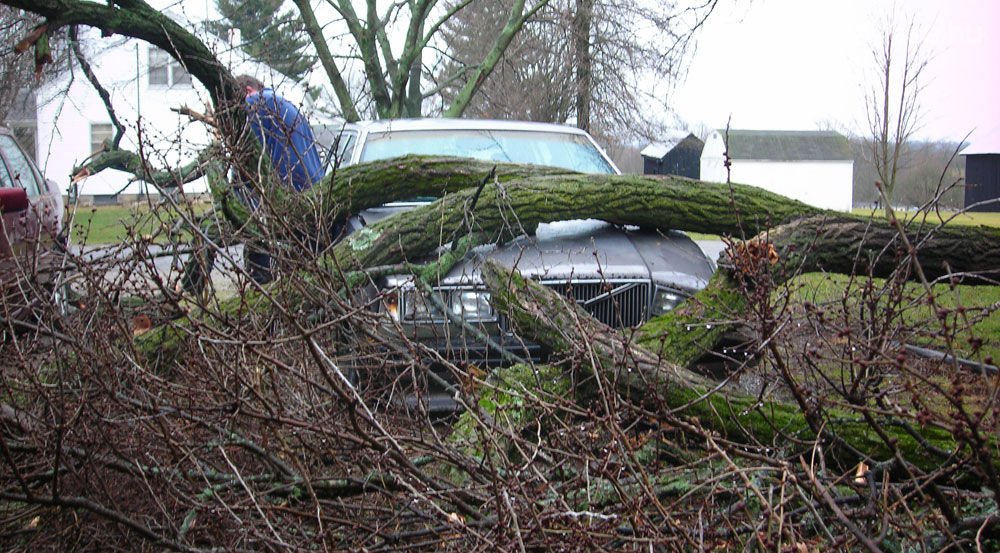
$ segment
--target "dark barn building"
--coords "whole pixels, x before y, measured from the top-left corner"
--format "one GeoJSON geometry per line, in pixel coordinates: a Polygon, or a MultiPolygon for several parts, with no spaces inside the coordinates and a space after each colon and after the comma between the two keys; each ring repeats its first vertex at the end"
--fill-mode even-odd
{"type": "Polygon", "coordinates": [[[992,212],[1000,212],[1000,148],[995,148],[993,153],[989,153],[990,149],[983,150],[972,153],[963,153],[966,162],[965,179],[965,195],[964,199],[966,208],[971,211],[992,212]]]}
{"type": "Polygon", "coordinates": [[[700,179],[700,158],[705,143],[693,134],[680,133],[671,139],[665,142],[652,143],[641,151],[643,159],[643,173],[649,175],[677,175],[696,179],[700,179]]]}

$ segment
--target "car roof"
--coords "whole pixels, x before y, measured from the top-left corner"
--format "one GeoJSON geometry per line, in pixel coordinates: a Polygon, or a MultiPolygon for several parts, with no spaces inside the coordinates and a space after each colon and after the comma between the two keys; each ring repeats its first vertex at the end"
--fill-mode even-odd
{"type": "Polygon", "coordinates": [[[444,118],[421,118],[419,119],[405,119],[361,121],[347,126],[370,132],[382,132],[396,130],[506,130],[561,133],[566,134],[586,135],[586,133],[578,128],[560,124],[504,120],[476,119],[444,118]]]}

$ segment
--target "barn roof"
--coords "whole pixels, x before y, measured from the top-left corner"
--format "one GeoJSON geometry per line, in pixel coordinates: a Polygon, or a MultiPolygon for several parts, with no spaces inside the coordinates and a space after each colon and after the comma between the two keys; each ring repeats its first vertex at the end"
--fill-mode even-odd
{"type": "MultiPolygon", "coordinates": [[[[731,159],[785,161],[807,161],[853,160],[853,156],[847,138],[835,131],[783,131],[761,130],[737,130],[729,129],[727,147],[731,159]]],[[[725,137],[727,131],[719,130],[720,134],[725,137]]]]}
{"type": "Polygon", "coordinates": [[[677,142],[669,143],[671,142],[652,142],[640,151],[640,155],[646,157],[658,159],[662,158],[673,149],[677,142]]]}
{"type": "Polygon", "coordinates": [[[1000,126],[987,130],[978,130],[972,133],[970,138],[971,142],[969,146],[961,151],[961,155],[965,156],[970,155],[993,154],[1000,154],[1000,126]]]}
{"type": "Polygon", "coordinates": [[[697,138],[694,134],[686,131],[669,131],[661,141],[653,142],[648,145],[639,152],[641,156],[657,159],[662,159],[682,142],[690,137],[701,143],[701,140],[697,138]]]}

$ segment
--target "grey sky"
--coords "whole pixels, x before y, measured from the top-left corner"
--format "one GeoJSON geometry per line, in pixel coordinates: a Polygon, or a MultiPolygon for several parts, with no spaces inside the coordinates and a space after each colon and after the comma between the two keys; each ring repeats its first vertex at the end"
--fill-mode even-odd
{"type": "Polygon", "coordinates": [[[852,131],[861,131],[866,123],[863,83],[869,82],[874,68],[870,49],[881,41],[880,27],[894,9],[900,24],[914,17],[917,35],[926,37],[923,46],[931,56],[922,96],[922,122],[918,137],[958,141],[975,128],[972,140],[1000,142],[1000,81],[1000,0],[751,0],[724,0],[706,25],[686,80],[675,92],[670,101],[680,116],[693,126],[723,127],[731,114],[733,128],[790,129],[813,130],[828,122],[852,131]]]}

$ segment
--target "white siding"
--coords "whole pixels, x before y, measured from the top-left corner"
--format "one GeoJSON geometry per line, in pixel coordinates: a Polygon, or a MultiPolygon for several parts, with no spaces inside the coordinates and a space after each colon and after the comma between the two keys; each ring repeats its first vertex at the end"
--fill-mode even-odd
{"type": "Polygon", "coordinates": [[[853,161],[805,161],[783,162],[737,160],[733,162],[732,181],[754,185],[817,207],[849,212],[852,206],[853,180],[853,161]]]}
{"type": "MultiPolygon", "coordinates": [[[[202,112],[208,103],[205,92],[190,85],[150,86],[147,78],[149,45],[136,41],[120,41],[91,56],[91,63],[102,84],[109,92],[118,118],[127,130],[122,146],[133,151],[140,151],[147,156],[151,166],[160,168],[190,159],[191,155],[207,143],[207,132],[202,125],[194,123],[170,110],[185,105],[202,112]],[[143,147],[138,145],[141,132],[143,147]]],[[[65,191],[69,187],[71,171],[91,155],[91,124],[110,124],[111,120],[99,96],[83,75],[76,70],[74,75],[67,73],[40,92],[38,106],[38,159],[45,173],[65,191]]],[[[142,183],[129,183],[129,176],[119,171],[107,170],[88,178],[80,184],[80,195],[136,194],[145,190],[142,183]]],[[[185,186],[186,191],[204,191],[204,183],[196,182],[185,186]]]]}
{"type": "Polygon", "coordinates": [[[705,181],[712,182],[727,182],[727,172],[724,166],[724,159],[725,145],[721,134],[717,131],[710,134],[705,143],[702,153],[700,163],[700,178],[705,181]]]}
{"type": "MultiPolygon", "coordinates": [[[[210,142],[207,127],[171,110],[186,106],[197,112],[205,112],[210,104],[209,95],[195,79],[193,84],[149,85],[149,43],[129,39],[100,39],[96,34],[88,43],[99,49],[87,54],[101,83],[110,93],[117,117],[127,130],[121,147],[143,154],[154,169],[175,168],[191,159],[210,142]]],[[[56,182],[63,191],[69,190],[71,171],[91,155],[91,124],[109,124],[111,120],[98,94],[77,68],[72,75],[68,72],[39,92],[37,120],[38,127],[37,142],[38,160],[47,177],[56,182]]],[[[281,94],[300,105],[308,98],[303,89],[267,67],[246,58],[238,49],[226,47],[228,52],[220,58],[236,74],[246,73],[256,76],[267,84],[276,83],[281,94]]],[[[130,182],[130,175],[119,171],[107,170],[81,181],[78,193],[83,196],[122,194],[157,193],[155,189],[140,182],[130,182]]],[[[207,188],[202,179],[184,185],[185,192],[203,192],[207,188]]],[[[207,38],[210,47],[222,48],[207,38]]]]}
{"type": "MultiPolygon", "coordinates": [[[[732,182],[753,185],[803,202],[816,207],[850,212],[853,202],[853,160],[819,161],[780,161],[732,159],[730,173],[732,182]]],[[[706,142],[701,159],[701,179],[710,182],[726,182],[727,173],[723,163],[724,146],[720,133],[714,131],[706,142]]]]}

